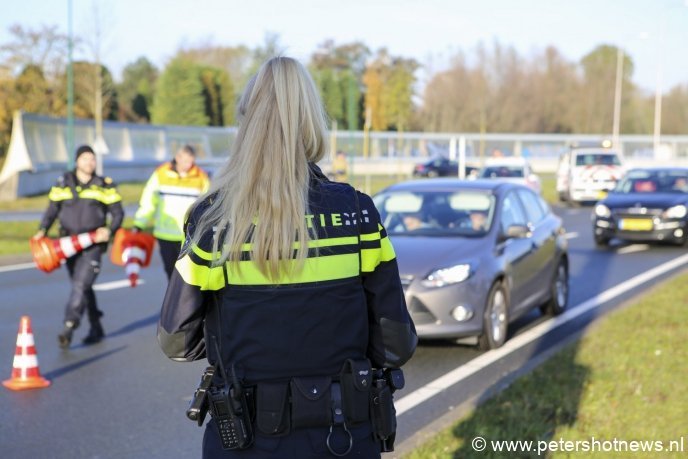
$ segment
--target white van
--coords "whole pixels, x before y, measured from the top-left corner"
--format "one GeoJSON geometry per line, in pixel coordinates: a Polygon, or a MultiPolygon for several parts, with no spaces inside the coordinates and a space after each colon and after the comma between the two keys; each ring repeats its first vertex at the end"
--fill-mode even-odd
{"type": "Polygon", "coordinates": [[[558,166],[556,187],[560,200],[572,203],[577,203],[589,201],[597,201],[606,197],[607,193],[614,188],[625,172],[620,154],[615,151],[603,148],[574,148],[561,155],[558,166]]]}

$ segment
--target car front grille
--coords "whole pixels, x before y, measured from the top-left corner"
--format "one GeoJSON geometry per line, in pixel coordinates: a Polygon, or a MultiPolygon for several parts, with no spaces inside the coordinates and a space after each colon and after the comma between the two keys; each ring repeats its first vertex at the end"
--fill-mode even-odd
{"type": "Polygon", "coordinates": [[[436,322],[436,318],[422,302],[415,297],[413,297],[410,302],[408,306],[409,311],[413,319],[414,323],[418,325],[427,324],[431,324],[436,322]]]}
{"type": "Polygon", "coordinates": [[[634,207],[632,208],[621,208],[612,210],[613,214],[616,218],[652,218],[657,216],[661,216],[665,209],[649,208],[634,207]]]}

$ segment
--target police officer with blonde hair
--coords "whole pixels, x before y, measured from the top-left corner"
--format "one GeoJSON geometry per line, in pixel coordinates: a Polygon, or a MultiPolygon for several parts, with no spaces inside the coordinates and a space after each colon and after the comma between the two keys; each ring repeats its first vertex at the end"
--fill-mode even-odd
{"type": "Polygon", "coordinates": [[[203,458],[287,458],[380,457],[380,450],[390,450],[390,427],[396,426],[390,388],[401,388],[400,368],[413,354],[417,341],[414,325],[407,311],[394,251],[371,198],[346,184],[330,182],[315,164],[327,153],[326,124],[322,105],[310,75],[298,61],[285,57],[269,59],[248,83],[239,103],[239,128],[230,158],[214,178],[209,192],[192,207],[186,229],[186,241],[167,289],[158,326],[158,340],[166,355],[176,361],[192,361],[207,357],[209,365],[189,409],[201,425],[204,414],[203,401],[207,401],[211,420],[207,423],[203,443],[203,458]]]}

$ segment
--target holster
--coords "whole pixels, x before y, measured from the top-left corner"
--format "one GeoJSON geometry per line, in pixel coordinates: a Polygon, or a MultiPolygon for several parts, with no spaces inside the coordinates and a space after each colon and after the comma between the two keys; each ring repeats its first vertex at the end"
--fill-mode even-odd
{"type": "Polygon", "coordinates": [[[389,385],[387,380],[381,374],[374,377],[371,393],[371,418],[374,437],[381,442],[381,451],[386,452],[393,451],[395,437],[397,425],[396,416],[396,412],[393,401],[393,388],[389,385]]]}

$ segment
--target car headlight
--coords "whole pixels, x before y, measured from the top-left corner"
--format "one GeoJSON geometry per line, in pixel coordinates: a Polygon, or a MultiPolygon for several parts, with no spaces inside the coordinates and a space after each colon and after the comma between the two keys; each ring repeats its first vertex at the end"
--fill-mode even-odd
{"type": "Polygon", "coordinates": [[[670,208],[666,210],[663,214],[664,218],[678,219],[683,218],[687,215],[688,211],[687,207],[684,205],[678,205],[670,208]]]}
{"type": "Polygon", "coordinates": [[[598,204],[597,206],[596,204],[594,211],[596,216],[603,218],[608,218],[611,216],[611,212],[609,208],[606,205],[602,204],[598,204]]]}
{"type": "Polygon", "coordinates": [[[429,274],[425,279],[421,281],[421,285],[428,287],[440,287],[465,281],[470,276],[472,272],[471,266],[468,264],[461,264],[450,267],[438,269],[429,274]]]}

